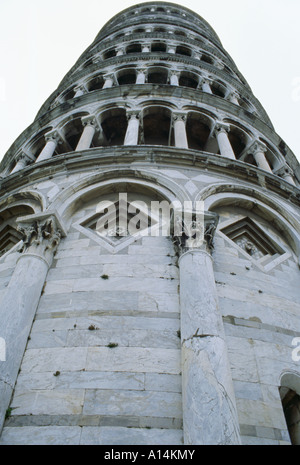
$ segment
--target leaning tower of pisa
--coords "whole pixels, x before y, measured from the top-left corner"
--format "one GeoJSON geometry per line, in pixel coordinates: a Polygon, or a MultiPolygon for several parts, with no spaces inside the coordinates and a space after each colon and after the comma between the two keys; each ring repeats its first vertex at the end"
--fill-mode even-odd
{"type": "Polygon", "coordinates": [[[300,346],[300,295],[299,291],[300,221],[300,167],[293,153],[275,131],[268,116],[209,23],[193,12],[174,3],[148,2],[123,10],[107,23],[43,105],[32,124],[14,142],[0,164],[0,444],[122,445],[299,444],[300,346]]]}

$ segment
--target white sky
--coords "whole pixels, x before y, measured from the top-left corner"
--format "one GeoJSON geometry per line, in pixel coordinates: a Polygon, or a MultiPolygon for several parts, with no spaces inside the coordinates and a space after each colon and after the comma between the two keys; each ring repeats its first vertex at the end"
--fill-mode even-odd
{"type": "MultiPolygon", "coordinates": [[[[81,54],[92,42],[104,24],[116,14],[122,10],[138,3],[146,3],[133,0],[47,0],[0,0],[0,160],[18,136],[24,130],[31,124],[42,104],[54,90],[81,54]]],[[[187,7],[200,15],[214,28],[224,47],[233,59],[271,119],[277,132],[300,160],[300,36],[299,32],[300,0],[181,0],[180,4],[187,7]]]]}

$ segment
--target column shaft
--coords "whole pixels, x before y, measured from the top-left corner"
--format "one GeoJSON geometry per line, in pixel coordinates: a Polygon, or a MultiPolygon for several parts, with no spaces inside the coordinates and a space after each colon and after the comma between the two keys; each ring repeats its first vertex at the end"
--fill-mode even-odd
{"type": "Polygon", "coordinates": [[[91,123],[87,123],[85,126],[79,141],[76,147],[75,151],[85,150],[89,148],[90,148],[96,129],[94,125],[91,123]]]}
{"type": "Polygon", "coordinates": [[[176,73],[171,73],[170,80],[170,85],[174,85],[178,86],[179,84],[178,74],[176,73]]]}
{"type": "Polygon", "coordinates": [[[43,149],[36,160],[36,162],[39,162],[48,159],[50,159],[53,155],[56,149],[58,142],[58,141],[56,137],[51,137],[50,139],[49,137],[43,149]]]}
{"type": "Polygon", "coordinates": [[[217,130],[216,135],[219,147],[220,153],[227,158],[236,159],[235,155],[230,142],[228,136],[227,132],[225,130],[221,129],[222,130],[217,130]]]}
{"type": "Polygon", "coordinates": [[[183,118],[181,117],[175,117],[174,120],[174,131],[175,143],[175,147],[180,148],[188,148],[188,144],[186,132],[185,122],[183,118]]]}
{"type": "Polygon", "coordinates": [[[129,116],[129,117],[127,129],[124,142],[124,145],[137,145],[138,143],[139,129],[139,119],[137,114],[133,114],[129,116]]]}
{"type": "Polygon", "coordinates": [[[272,172],[272,170],[267,160],[263,151],[256,151],[253,155],[258,166],[258,167],[267,171],[272,172]]]}
{"type": "Polygon", "coordinates": [[[144,84],[146,80],[146,75],[145,71],[139,71],[137,75],[136,82],[136,84],[144,84]]]}
{"type": "Polygon", "coordinates": [[[60,231],[58,231],[54,220],[48,217],[41,222],[36,221],[22,229],[23,235],[23,248],[5,293],[1,301],[0,314],[0,336],[5,340],[6,350],[6,360],[0,364],[0,431],[2,428],[6,412],[10,402],[29,335],[38,304],[52,258],[60,239],[60,231]]]}
{"type": "Polygon", "coordinates": [[[184,431],[184,443],[190,445],[231,445],[240,443],[239,429],[236,411],[234,394],[222,319],[218,306],[218,302],[211,256],[206,251],[197,249],[186,252],[179,259],[180,275],[181,334],[182,342],[183,423],[184,431]]]}

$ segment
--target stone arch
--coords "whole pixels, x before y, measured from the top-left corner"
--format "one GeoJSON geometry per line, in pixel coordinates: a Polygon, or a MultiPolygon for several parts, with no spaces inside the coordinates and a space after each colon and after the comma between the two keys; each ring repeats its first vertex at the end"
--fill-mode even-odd
{"type": "Polygon", "coordinates": [[[171,131],[172,127],[171,122],[172,118],[171,111],[168,107],[158,106],[152,106],[146,107],[143,111],[143,143],[146,145],[164,145],[166,146],[171,145],[171,131]]]}
{"type": "Polygon", "coordinates": [[[118,81],[119,85],[134,84],[136,83],[136,69],[133,67],[123,68],[121,71],[117,72],[116,76],[118,81]]]}
{"type": "Polygon", "coordinates": [[[27,152],[34,156],[33,157],[37,158],[39,154],[45,145],[45,134],[49,132],[54,128],[52,127],[47,127],[37,133],[29,142],[24,148],[25,152],[27,152]]]}
{"type": "Polygon", "coordinates": [[[126,110],[122,107],[114,107],[102,111],[99,115],[99,121],[101,125],[107,145],[123,145],[127,127],[127,123],[126,110]]]}
{"type": "Polygon", "coordinates": [[[87,112],[77,112],[79,113],[74,113],[60,123],[57,129],[62,132],[63,138],[62,144],[59,144],[57,150],[55,154],[70,152],[75,150],[82,133],[83,129],[82,118],[90,114],[87,112]]]}
{"type": "Polygon", "coordinates": [[[0,202],[0,258],[15,248],[22,238],[22,235],[18,229],[17,218],[33,214],[42,211],[45,206],[45,199],[44,199],[36,193],[27,191],[28,192],[22,192],[12,195],[0,202]]]}
{"type": "Polygon", "coordinates": [[[89,92],[102,89],[104,84],[104,79],[102,74],[97,74],[99,75],[94,76],[87,82],[86,86],[89,92]]]}
{"type": "Polygon", "coordinates": [[[153,41],[151,45],[151,52],[166,52],[167,48],[167,46],[165,42],[159,41],[155,40],[157,41],[153,41]]]}
{"type": "Polygon", "coordinates": [[[279,392],[282,404],[284,414],[291,442],[294,445],[300,445],[300,374],[296,372],[285,372],[281,377],[280,381],[279,392]]]}
{"type": "Polygon", "coordinates": [[[183,55],[183,56],[187,56],[191,57],[192,55],[192,51],[190,47],[183,45],[178,45],[176,48],[176,54],[183,55]]]}
{"type": "Polygon", "coordinates": [[[182,71],[180,74],[179,81],[179,85],[181,86],[188,87],[196,89],[198,87],[199,83],[199,76],[195,73],[190,72],[186,71],[182,71]]]}
{"type": "Polygon", "coordinates": [[[213,124],[213,121],[203,113],[194,111],[190,111],[187,115],[186,128],[187,137],[188,141],[188,148],[196,150],[204,150],[210,135],[213,124]]]}
{"type": "Polygon", "coordinates": [[[292,214],[286,210],[285,206],[276,202],[267,195],[257,190],[232,184],[231,185],[223,184],[218,184],[206,188],[198,194],[196,200],[204,200],[205,210],[214,211],[219,208],[224,207],[231,207],[243,209],[260,218],[274,230],[277,234],[279,243],[282,240],[287,247],[292,251],[296,260],[299,261],[300,253],[300,235],[297,229],[297,226],[292,214]]]}
{"type": "Polygon", "coordinates": [[[184,201],[190,201],[187,192],[178,184],[167,176],[163,174],[142,169],[137,171],[129,169],[110,169],[97,174],[89,175],[78,181],[59,194],[52,204],[52,208],[56,209],[68,228],[71,222],[71,218],[74,212],[82,202],[94,197],[98,191],[112,185],[116,186],[121,183],[129,182],[129,183],[147,187],[157,193],[159,197],[164,198],[170,203],[183,205],[184,201]]]}
{"type": "Polygon", "coordinates": [[[147,77],[147,81],[148,83],[157,84],[167,84],[168,76],[168,68],[163,66],[150,66],[148,69],[147,77]]]}
{"type": "Polygon", "coordinates": [[[139,43],[132,43],[126,47],[126,54],[128,54],[141,53],[142,49],[141,44],[139,43]]]}

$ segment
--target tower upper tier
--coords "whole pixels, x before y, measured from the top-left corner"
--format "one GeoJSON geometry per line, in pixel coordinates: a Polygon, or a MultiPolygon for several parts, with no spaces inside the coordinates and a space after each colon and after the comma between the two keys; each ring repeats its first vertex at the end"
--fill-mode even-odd
{"type": "Polygon", "coordinates": [[[269,117],[230,56],[223,47],[217,34],[205,20],[185,7],[165,2],[150,2],[127,8],[105,24],[93,42],[80,57],[39,111],[34,122],[17,139],[6,154],[1,165],[2,177],[17,173],[36,163],[47,160],[56,163],[63,156],[85,152],[86,156],[94,148],[100,158],[108,147],[139,146],[159,146],[201,153],[210,159],[212,155],[219,155],[224,160],[241,162],[282,178],[295,186],[299,186],[300,176],[299,165],[293,153],[275,132],[269,117]]]}

